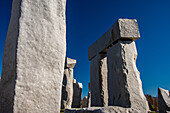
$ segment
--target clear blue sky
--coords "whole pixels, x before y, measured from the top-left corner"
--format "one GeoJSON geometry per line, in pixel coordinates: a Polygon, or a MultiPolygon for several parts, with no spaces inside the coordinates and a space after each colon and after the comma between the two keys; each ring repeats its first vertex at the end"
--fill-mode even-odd
{"type": "MultiPolygon", "coordinates": [[[[74,77],[79,82],[83,83],[83,96],[86,96],[88,91],[88,82],[90,82],[90,63],[88,60],[88,47],[93,43],[109,29],[115,22],[119,18],[124,18],[137,19],[138,21],[141,38],[138,40],[136,42],[138,52],[137,67],[141,74],[141,78],[143,85],[143,89],[145,94],[157,95],[157,88],[160,87],[170,90],[170,34],[170,0],[67,0],[67,56],[78,60],[74,70],[74,77]]],[[[12,0],[1,0],[0,3],[0,58],[0,73],[2,70],[3,50],[8,27],[9,23],[11,10],[12,0]]]]}

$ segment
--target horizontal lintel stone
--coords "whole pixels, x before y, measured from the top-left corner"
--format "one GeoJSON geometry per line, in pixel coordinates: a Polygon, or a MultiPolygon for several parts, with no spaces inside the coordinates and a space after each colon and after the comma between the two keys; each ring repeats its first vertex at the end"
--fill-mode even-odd
{"type": "Polygon", "coordinates": [[[106,52],[108,47],[113,43],[117,41],[118,40],[130,40],[134,41],[140,38],[139,30],[138,28],[138,24],[136,19],[118,19],[114,25],[101,37],[88,48],[88,60],[90,60],[96,56],[98,54],[102,52],[106,52]]]}
{"type": "Polygon", "coordinates": [[[70,68],[74,68],[76,64],[76,60],[74,59],[73,59],[66,57],[65,66],[65,67],[70,68]]]}

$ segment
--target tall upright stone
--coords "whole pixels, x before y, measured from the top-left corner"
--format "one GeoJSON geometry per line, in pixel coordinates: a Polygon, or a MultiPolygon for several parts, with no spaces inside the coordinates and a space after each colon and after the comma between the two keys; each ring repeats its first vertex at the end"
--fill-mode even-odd
{"type": "Polygon", "coordinates": [[[109,97],[109,105],[114,105],[124,107],[131,107],[141,111],[142,112],[146,112],[146,111],[148,108],[146,99],[143,93],[141,80],[140,79],[140,74],[137,69],[136,66],[137,51],[136,49],[135,42],[129,41],[120,41],[108,49],[108,69],[109,97]],[[115,59],[117,60],[112,60],[115,59]]]}
{"type": "Polygon", "coordinates": [[[53,113],[59,113],[61,100],[61,94],[62,80],[64,72],[64,66],[66,50],[66,35],[65,10],[66,0],[13,0],[12,13],[7,35],[4,52],[3,60],[3,64],[2,79],[0,85],[0,112],[3,113],[53,113]]]}
{"type": "Polygon", "coordinates": [[[70,108],[71,108],[73,96],[73,69],[76,63],[76,60],[72,59],[71,59],[67,57],[66,59],[64,73],[62,88],[61,104],[61,109],[70,108]]]}
{"type": "Polygon", "coordinates": [[[170,92],[167,90],[160,88],[158,88],[158,101],[159,109],[159,113],[170,113],[170,92]]]}
{"type": "Polygon", "coordinates": [[[90,73],[91,92],[91,106],[99,106],[97,107],[107,106],[108,104],[108,93],[107,88],[108,90],[107,85],[107,59],[106,54],[102,53],[104,54],[99,54],[91,60],[90,73]]]}
{"type": "Polygon", "coordinates": [[[80,108],[81,106],[81,101],[82,89],[83,87],[82,83],[78,83],[80,82],[76,83],[73,83],[73,97],[72,108],[80,108]]]}
{"type": "Polygon", "coordinates": [[[87,103],[87,107],[91,107],[91,83],[88,83],[89,93],[88,91],[87,103]]]}

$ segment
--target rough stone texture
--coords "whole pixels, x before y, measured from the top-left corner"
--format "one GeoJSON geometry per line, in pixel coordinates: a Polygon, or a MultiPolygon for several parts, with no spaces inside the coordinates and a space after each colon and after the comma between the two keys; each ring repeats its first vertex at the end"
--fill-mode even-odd
{"type": "Polygon", "coordinates": [[[68,58],[67,56],[65,63],[65,67],[72,68],[74,68],[76,64],[76,60],[74,59],[68,58]]]}
{"type": "Polygon", "coordinates": [[[82,107],[83,108],[87,108],[87,96],[83,98],[82,107]]]}
{"type": "Polygon", "coordinates": [[[108,47],[113,43],[117,41],[118,40],[133,40],[133,41],[139,38],[140,36],[138,26],[137,20],[135,19],[118,19],[116,23],[101,37],[88,48],[88,59],[91,60],[97,55],[102,52],[106,52],[108,47]]]}
{"type": "Polygon", "coordinates": [[[10,23],[6,40],[5,45],[3,60],[3,66],[2,79],[0,85],[0,113],[50,113],[59,113],[61,100],[61,94],[62,80],[64,72],[64,66],[66,50],[66,33],[65,12],[65,8],[66,0],[13,0],[12,13],[10,23]]]}
{"type": "Polygon", "coordinates": [[[136,64],[137,52],[135,44],[135,42],[129,41],[120,41],[108,49],[107,57],[108,61],[107,60],[108,66],[108,77],[109,97],[109,105],[111,106],[113,105],[125,107],[130,107],[138,110],[144,113],[145,111],[146,113],[148,109],[148,105],[145,97],[143,93],[142,87],[142,83],[140,79],[140,74],[137,69],[136,64]]]}
{"type": "Polygon", "coordinates": [[[83,88],[82,83],[73,83],[73,97],[72,108],[80,108],[81,102],[82,88],[83,88]]]}
{"type": "Polygon", "coordinates": [[[64,71],[63,83],[62,88],[61,104],[61,109],[70,108],[71,108],[73,96],[73,69],[71,68],[65,68],[64,71]]]}
{"type": "Polygon", "coordinates": [[[158,88],[158,97],[159,111],[161,113],[170,113],[170,92],[167,90],[160,88],[158,88]]]}
{"type": "Polygon", "coordinates": [[[144,113],[146,112],[141,112],[141,111],[130,108],[126,108],[115,106],[110,106],[106,107],[93,107],[89,108],[75,109],[67,109],[63,112],[66,113],[144,113]]]}
{"type": "Polygon", "coordinates": [[[107,106],[108,104],[108,98],[107,77],[107,59],[106,54],[100,54],[98,55],[94,58],[91,60],[90,73],[91,92],[91,106],[100,107],[107,106]]]}

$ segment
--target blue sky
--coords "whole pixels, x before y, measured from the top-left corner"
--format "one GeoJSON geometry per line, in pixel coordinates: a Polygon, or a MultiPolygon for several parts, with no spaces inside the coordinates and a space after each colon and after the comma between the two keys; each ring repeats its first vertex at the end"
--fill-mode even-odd
{"type": "MultiPolygon", "coordinates": [[[[87,95],[88,89],[88,82],[90,82],[90,63],[88,60],[88,47],[104,34],[115,22],[118,18],[122,18],[137,19],[141,36],[141,38],[136,41],[137,51],[138,49],[137,67],[141,74],[141,78],[143,85],[143,89],[145,94],[150,94],[157,97],[157,88],[160,87],[170,90],[170,43],[169,45],[170,39],[170,4],[170,0],[67,0],[67,10],[66,14],[67,18],[67,55],[68,57],[76,59],[77,63],[74,70],[74,78],[79,82],[83,83],[83,97],[87,95]]],[[[0,0],[0,16],[1,14],[0,23],[0,72],[2,71],[2,67],[3,53],[4,45],[9,23],[11,10],[12,0],[0,0]]]]}

